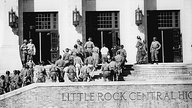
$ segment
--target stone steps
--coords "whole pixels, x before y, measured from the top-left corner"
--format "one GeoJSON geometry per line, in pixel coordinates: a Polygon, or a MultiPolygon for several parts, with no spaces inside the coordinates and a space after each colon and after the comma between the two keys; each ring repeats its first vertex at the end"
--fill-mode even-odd
{"type": "Polygon", "coordinates": [[[174,80],[192,80],[191,69],[192,71],[192,66],[190,65],[185,64],[181,63],[164,63],[166,64],[153,65],[149,64],[141,65],[134,65],[133,67],[134,71],[131,71],[131,76],[125,77],[123,78],[127,81],[134,80],[143,80],[141,81],[150,80],[169,80],[167,81],[174,80]]]}

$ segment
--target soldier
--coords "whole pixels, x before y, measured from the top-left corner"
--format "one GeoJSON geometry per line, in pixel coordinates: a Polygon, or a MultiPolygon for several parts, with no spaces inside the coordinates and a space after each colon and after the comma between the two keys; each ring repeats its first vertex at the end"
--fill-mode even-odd
{"type": "Polygon", "coordinates": [[[27,39],[23,40],[23,43],[20,48],[21,54],[21,58],[23,66],[27,61],[28,48],[27,44],[27,40],[25,40],[27,39]]]}
{"type": "MultiPolygon", "coordinates": [[[[22,73],[19,74],[19,78],[20,76],[22,83],[22,87],[24,85],[25,77],[25,76],[27,72],[25,71],[27,71],[26,66],[28,65],[24,64],[26,65],[23,65],[23,67],[20,72],[22,73]]],[[[17,76],[17,74],[19,73],[15,72],[17,76]]]]}
{"type": "Polygon", "coordinates": [[[112,55],[112,57],[115,57],[118,50],[118,48],[115,44],[112,49],[111,47],[112,55]]]}
{"type": "Polygon", "coordinates": [[[97,47],[95,47],[94,46],[92,55],[94,60],[93,66],[96,68],[98,67],[99,59],[99,48],[97,47]]]}
{"type": "Polygon", "coordinates": [[[82,61],[84,59],[83,56],[83,48],[82,43],[78,38],[77,43],[77,48],[78,52],[77,56],[81,57],[82,61]]]}
{"type": "Polygon", "coordinates": [[[76,53],[78,56],[79,52],[77,48],[78,48],[78,47],[76,43],[74,46],[74,50],[73,48],[71,53],[73,56],[73,53],[76,53]]]}
{"type": "Polygon", "coordinates": [[[92,51],[92,50],[95,46],[93,42],[92,43],[92,38],[89,37],[87,42],[86,42],[84,46],[85,50],[85,54],[86,52],[85,57],[85,58],[88,57],[88,54],[93,52],[92,51]]]}
{"type": "Polygon", "coordinates": [[[34,83],[34,79],[33,81],[34,77],[34,69],[35,63],[31,60],[30,60],[26,63],[29,67],[29,70],[31,74],[30,77],[31,77],[30,80],[31,78],[31,83],[34,83]]]}
{"type": "Polygon", "coordinates": [[[158,65],[158,55],[159,51],[157,51],[161,48],[161,44],[156,40],[158,38],[154,37],[153,36],[153,40],[150,47],[151,57],[152,65],[155,61],[158,65]]]}
{"type": "MultiPolygon", "coordinates": [[[[50,70],[50,77],[52,82],[56,82],[57,80],[57,76],[59,81],[59,74],[60,74],[59,70],[60,72],[59,68],[54,64],[56,63],[51,63],[51,66],[49,72],[50,70]]],[[[63,79],[64,79],[64,78],[63,77],[63,79]]]]}
{"type": "Polygon", "coordinates": [[[11,79],[11,91],[12,91],[21,87],[22,83],[22,79],[21,79],[17,70],[14,70],[13,72],[14,74],[12,78],[11,79]]]}
{"type": "Polygon", "coordinates": [[[30,39],[28,45],[27,43],[28,51],[28,61],[31,60],[33,60],[33,56],[36,55],[36,49],[34,43],[33,45],[33,41],[34,40],[30,39]]]}
{"type": "Polygon", "coordinates": [[[128,61],[126,60],[127,54],[125,48],[124,50],[124,45],[121,45],[119,50],[117,51],[119,51],[121,56],[123,57],[123,61],[121,65],[122,65],[122,67],[126,64],[124,63],[128,61]]]}
{"type": "MultiPolygon", "coordinates": [[[[119,78],[119,76],[122,72],[122,66],[124,59],[120,54],[122,53],[119,51],[117,51],[117,55],[115,56],[115,60],[117,64],[117,75],[119,78]]],[[[116,78],[116,80],[120,79],[118,78],[116,78]]]]}
{"type": "Polygon", "coordinates": [[[11,82],[10,71],[6,71],[5,80],[5,92],[7,92],[5,93],[10,92],[10,84],[11,82]]]}
{"type": "Polygon", "coordinates": [[[60,59],[55,62],[55,66],[57,66],[59,70],[58,73],[59,82],[64,82],[64,76],[65,74],[63,68],[64,70],[65,64],[66,64],[64,60],[62,60],[62,56],[60,54],[59,58],[60,59]]]}
{"type": "Polygon", "coordinates": [[[107,62],[107,58],[103,58],[103,63],[101,67],[101,70],[103,74],[103,77],[104,81],[109,81],[110,74],[111,72],[110,71],[109,64],[107,62]]]}
{"type": "Polygon", "coordinates": [[[83,64],[82,60],[78,55],[77,57],[76,53],[73,53],[74,59],[73,58],[74,62],[74,66],[76,67],[76,71],[77,79],[79,77],[80,71],[81,68],[83,64]]]}
{"type": "Polygon", "coordinates": [[[42,62],[44,61],[40,62],[39,66],[36,68],[38,69],[37,76],[37,83],[41,83],[46,82],[46,75],[47,77],[46,71],[44,67],[44,62],[42,62]]]}
{"type": "Polygon", "coordinates": [[[85,59],[85,63],[89,65],[87,66],[93,66],[94,62],[94,57],[93,59],[92,53],[89,53],[87,58],[85,59]]]}
{"type": "Polygon", "coordinates": [[[69,48],[66,48],[63,56],[63,60],[64,60],[66,64],[68,63],[71,55],[69,51],[69,48]]]}
{"type": "Polygon", "coordinates": [[[93,52],[95,52],[99,54],[99,49],[96,45],[93,49],[93,52]]]}
{"type": "Polygon", "coordinates": [[[84,64],[80,70],[79,80],[82,80],[84,82],[88,81],[89,77],[89,74],[87,70],[88,70],[88,68],[87,64],[84,64]]]}
{"type": "Polygon", "coordinates": [[[137,64],[141,64],[143,59],[142,52],[144,51],[144,47],[143,49],[144,45],[140,37],[141,36],[137,36],[137,40],[138,40],[136,45],[137,51],[136,60],[137,64]]]}
{"type": "Polygon", "coordinates": [[[111,72],[111,77],[112,81],[118,81],[118,78],[119,74],[117,72],[117,64],[114,57],[112,57],[111,62],[109,64],[109,68],[111,72]]]}
{"type": "Polygon", "coordinates": [[[4,94],[5,92],[5,77],[6,76],[2,75],[0,77],[0,95],[4,94]]]}
{"type": "Polygon", "coordinates": [[[76,72],[75,66],[73,64],[73,60],[70,60],[69,63],[69,65],[66,71],[68,78],[71,82],[76,82],[77,81],[76,72]]]}

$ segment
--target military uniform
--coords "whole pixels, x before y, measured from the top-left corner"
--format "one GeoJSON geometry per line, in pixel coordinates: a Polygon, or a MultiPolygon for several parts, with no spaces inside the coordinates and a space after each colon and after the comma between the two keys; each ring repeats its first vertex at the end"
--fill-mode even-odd
{"type": "Polygon", "coordinates": [[[87,41],[89,42],[86,42],[84,46],[85,50],[85,57],[86,59],[91,52],[92,54],[92,50],[95,46],[93,42],[91,41],[87,41]]]}
{"type": "Polygon", "coordinates": [[[80,73],[79,78],[83,80],[83,82],[84,82],[88,81],[89,77],[89,73],[88,66],[84,65],[80,70],[80,73]]]}
{"type": "Polygon", "coordinates": [[[65,52],[63,56],[63,59],[67,65],[69,62],[69,61],[71,54],[69,52],[65,52]]]}
{"type": "Polygon", "coordinates": [[[138,64],[142,63],[143,61],[144,56],[143,56],[145,52],[144,47],[144,45],[142,41],[140,40],[139,39],[136,45],[137,50],[136,61],[138,64]]]}
{"type": "Polygon", "coordinates": [[[116,64],[117,62],[117,72],[119,76],[121,72],[122,74],[122,66],[124,58],[120,55],[116,55],[115,58],[116,64]]]}
{"type": "Polygon", "coordinates": [[[112,57],[115,57],[116,55],[117,50],[118,52],[118,48],[117,47],[113,47],[112,49],[111,47],[112,57]]]}
{"type": "Polygon", "coordinates": [[[21,52],[21,57],[22,63],[23,65],[27,62],[27,58],[28,54],[27,56],[28,52],[28,48],[27,44],[22,44],[20,48],[21,52]]]}
{"type": "MultiPolygon", "coordinates": [[[[59,69],[56,67],[58,66],[56,66],[53,64],[52,64],[49,71],[50,71],[50,75],[51,79],[52,82],[56,82],[57,80],[57,76],[60,76],[58,75],[59,73],[59,69]]],[[[59,79],[59,78],[58,77],[58,79],[59,79]]]]}
{"type": "Polygon", "coordinates": [[[41,83],[46,81],[46,71],[44,67],[45,66],[38,66],[37,69],[37,83],[41,83]]]}
{"type": "Polygon", "coordinates": [[[56,61],[55,64],[59,69],[59,71],[58,76],[59,74],[58,78],[59,76],[59,81],[62,82],[64,82],[64,74],[65,74],[63,70],[66,64],[64,60],[59,59],[59,60],[56,61]]]}
{"type": "Polygon", "coordinates": [[[89,41],[85,43],[84,48],[85,48],[87,52],[92,52],[92,50],[95,46],[93,42],[91,41],[89,41]]]}
{"type": "Polygon", "coordinates": [[[85,60],[85,64],[87,64],[93,66],[94,62],[94,58],[91,56],[87,57],[85,60]]]}
{"type": "Polygon", "coordinates": [[[70,65],[66,71],[68,78],[71,82],[76,82],[77,81],[76,76],[76,71],[74,66],[72,65],[70,65]]]}
{"type": "Polygon", "coordinates": [[[82,60],[79,56],[75,56],[74,59],[74,65],[76,68],[76,73],[77,77],[78,77],[80,73],[80,69],[83,64],[82,60]]]}
{"type": "Polygon", "coordinates": [[[15,74],[11,79],[11,91],[16,89],[20,88],[22,84],[22,80],[21,77],[17,74],[15,74]]]}
{"type": "Polygon", "coordinates": [[[111,61],[109,64],[109,68],[111,72],[111,77],[113,78],[110,78],[114,81],[118,81],[118,78],[119,74],[117,72],[117,63],[115,61],[111,61]]]}
{"type": "Polygon", "coordinates": [[[11,91],[10,90],[11,77],[7,75],[5,77],[5,91],[6,93],[11,91]]]}
{"type": "Polygon", "coordinates": [[[122,66],[124,66],[124,65],[126,61],[127,53],[125,49],[119,49],[118,52],[119,50],[120,54],[123,58],[122,66]]]}
{"type": "Polygon", "coordinates": [[[27,44],[28,50],[28,61],[31,60],[33,60],[33,57],[36,53],[36,49],[34,44],[30,43],[27,44]]]}
{"type": "Polygon", "coordinates": [[[93,62],[93,66],[96,67],[98,66],[99,60],[99,53],[95,52],[93,52],[92,56],[94,61],[93,62]]]}
{"type": "Polygon", "coordinates": [[[158,62],[158,55],[159,51],[157,51],[161,48],[161,44],[157,41],[153,41],[151,44],[150,49],[151,54],[151,58],[152,62],[155,62],[153,61],[158,62]]]}
{"type": "Polygon", "coordinates": [[[4,88],[5,90],[5,82],[1,77],[0,79],[0,95],[1,95],[5,93],[4,88]]]}
{"type": "Polygon", "coordinates": [[[103,76],[104,80],[105,81],[109,80],[110,74],[111,73],[110,70],[109,65],[106,61],[103,65],[102,63],[101,70],[103,72],[103,76]]]}

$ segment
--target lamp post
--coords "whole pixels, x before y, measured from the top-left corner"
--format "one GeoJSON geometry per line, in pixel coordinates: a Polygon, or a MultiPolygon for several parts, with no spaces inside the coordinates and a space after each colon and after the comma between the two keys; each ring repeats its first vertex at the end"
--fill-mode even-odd
{"type": "Polygon", "coordinates": [[[138,26],[142,24],[142,19],[143,17],[142,10],[140,10],[139,6],[135,11],[135,24],[138,26]]]}
{"type": "Polygon", "coordinates": [[[73,12],[73,24],[75,27],[79,25],[80,19],[80,15],[79,10],[78,12],[76,7],[75,10],[73,12]]]}

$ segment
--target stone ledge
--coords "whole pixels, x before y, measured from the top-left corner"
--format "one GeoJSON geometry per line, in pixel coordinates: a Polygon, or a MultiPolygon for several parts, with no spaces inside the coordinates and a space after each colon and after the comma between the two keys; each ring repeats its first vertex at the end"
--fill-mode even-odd
{"type": "Polygon", "coordinates": [[[125,81],[109,82],[75,82],[59,83],[35,83],[18,89],[2,95],[0,95],[0,101],[6,98],[13,97],[11,96],[17,95],[23,92],[40,87],[63,87],[80,86],[113,86],[111,85],[115,86],[119,86],[134,85],[168,85],[166,84],[178,85],[180,84],[185,85],[192,84],[192,80],[190,81],[171,81],[167,82],[169,81],[151,80],[145,80],[147,81],[139,80],[135,80],[131,81],[125,81]]]}

